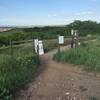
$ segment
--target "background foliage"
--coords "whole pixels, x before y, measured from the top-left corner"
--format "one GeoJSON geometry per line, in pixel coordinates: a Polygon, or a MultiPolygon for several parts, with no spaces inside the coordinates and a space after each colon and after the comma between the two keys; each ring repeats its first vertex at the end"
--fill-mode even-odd
{"type": "Polygon", "coordinates": [[[52,39],[57,38],[58,35],[64,35],[66,37],[70,36],[72,27],[73,29],[77,29],[80,34],[80,36],[95,35],[100,35],[100,23],[99,23],[92,21],[81,21],[78,20],[74,21],[75,22],[68,24],[70,25],[60,26],[51,26],[41,27],[25,28],[15,28],[6,32],[1,32],[0,35],[0,46],[7,45],[9,45],[9,41],[11,40],[15,41],[24,40],[28,40],[34,38],[38,38],[43,40],[44,39],[52,39]]]}

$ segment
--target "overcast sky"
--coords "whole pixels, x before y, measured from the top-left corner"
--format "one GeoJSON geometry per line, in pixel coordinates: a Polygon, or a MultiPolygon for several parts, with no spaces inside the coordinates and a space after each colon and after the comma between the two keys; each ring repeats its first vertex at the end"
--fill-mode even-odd
{"type": "Polygon", "coordinates": [[[32,25],[65,25],[73,21],[74,20],[91,20],[100,22],[100,0],[0,0],[0,25],[17,25],[21,26],[32,25]]]}

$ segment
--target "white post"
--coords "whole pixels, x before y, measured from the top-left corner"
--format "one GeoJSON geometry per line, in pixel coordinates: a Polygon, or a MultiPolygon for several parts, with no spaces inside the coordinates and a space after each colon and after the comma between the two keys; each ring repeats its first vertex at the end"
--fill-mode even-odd
{"type": "Polygon", "coordinates": [[[37,42],[40,44],[38,44],[39,48],[39,55],[43,55],[44,53],[43,42],[41,41],[37,42]]]}
{"type": "Polygon", "coordinates": [[[38,45],[38,39],[34,39],[34,40],[35,52],[38,53],[38,49],[37,51],[38,47],[37,49],[38,45]]]}
{"type": "Polygon", "coordinates": [[[71,35],[74,35],[74,30],[72,28],[71,33],[71,35]]]}

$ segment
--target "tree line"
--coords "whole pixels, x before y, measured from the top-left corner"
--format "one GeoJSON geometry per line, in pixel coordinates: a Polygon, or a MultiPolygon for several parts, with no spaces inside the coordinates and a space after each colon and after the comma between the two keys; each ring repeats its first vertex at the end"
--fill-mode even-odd
{"type": "Polygon", "coordinates": [[[25,28],[15,28],[11,30],[4,32],[0,32],[0,46],[7,45],[9,45],[9,41],[11,40],[13,41],[28,40],[33,38],[46,39],[50,39],[57,38],[58,35],[64,35],[65,37],[70,36],[71,30],[72,29],[78,30],[78,31],[80,34],[80,36],[95,35],[99,35],[100,33],[100,23],[98,23],[95,21],[85,21],[75,20],[75,21],[67,25],[63,26],[49,26],[41,27],[25,28]]]}

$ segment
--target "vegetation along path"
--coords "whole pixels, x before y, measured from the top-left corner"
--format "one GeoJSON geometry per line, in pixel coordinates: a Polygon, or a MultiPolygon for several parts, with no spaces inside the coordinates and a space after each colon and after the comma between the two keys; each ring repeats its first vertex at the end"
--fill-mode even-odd
{"type": "MultiPolygon", "coordinates": [[[[35,81],[29,84],[27,89],[21,90],[18,92],[16,100],[100,100],[100,79],[99,75],[96,75],[92,73],[88,73],[78,68],[73,66],[74,65],[67,64],[63,64],[56,62],[52,60],[53,54],[57,52],[57,50],[54,50],[40,57],[41,61],[41,66],[40,66],[42,70],[41,70],[39,74],[36,78],[35,81]]],[[[64,50],[70,48],[68,47],[63,47],[60,49],[64,50]]]]}

